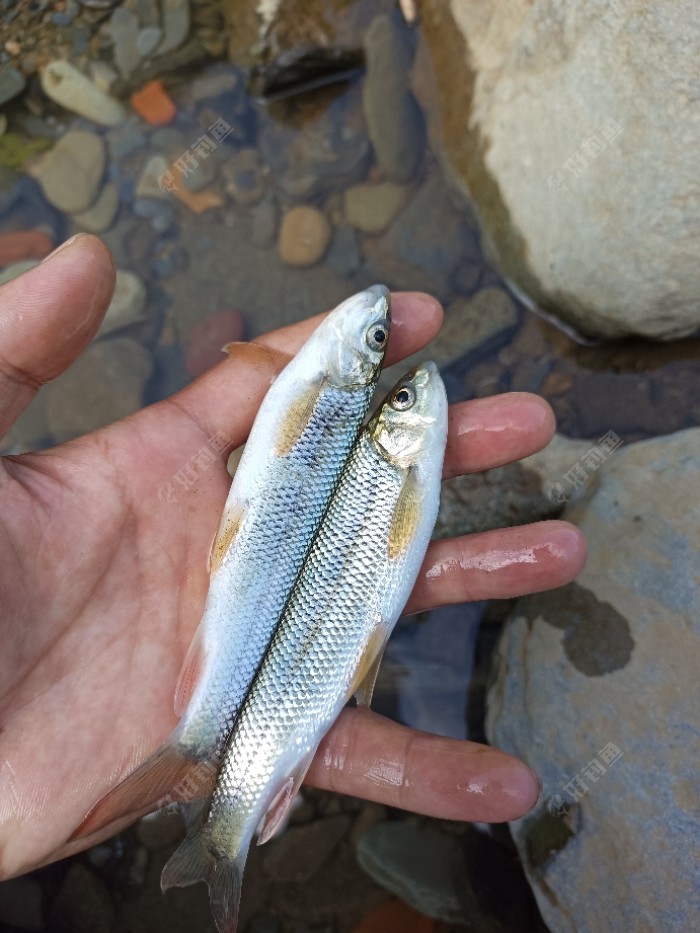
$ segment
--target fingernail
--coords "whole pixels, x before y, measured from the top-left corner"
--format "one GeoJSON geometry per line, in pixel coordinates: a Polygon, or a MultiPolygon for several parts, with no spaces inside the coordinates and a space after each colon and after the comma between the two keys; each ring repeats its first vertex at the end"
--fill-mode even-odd
{"type": "Polygon", "coordinates": [[[47,256],[42,260],[42,263],[46,262],[55,256],[64,249],[75,242],[79,238],[86,235],[83,233],[77,233],[61,244],[57,247],[47,256]]]}

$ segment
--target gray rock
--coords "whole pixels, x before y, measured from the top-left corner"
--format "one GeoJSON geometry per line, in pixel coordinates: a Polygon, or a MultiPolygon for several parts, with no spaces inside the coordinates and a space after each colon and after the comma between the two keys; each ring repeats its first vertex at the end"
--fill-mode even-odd
{"type": "Polygon", "coordinates": [[[51,432],[59,442],[93,431],[138,410],[142,405],[144,389],[152,370],[151,356],[142,345],[127,337],[116,337],[98,341],[89,347],[70,369],[42,390],[48,395],[47,415],[51,432]]]}
{"type": "Polygon", "coordinates": [[[650,19],[644,0],[626,4],[549,0],[512,4],[478,0],[454,0],[448,11],[440,0],[428,0],[421,12],[422,27],[433,49],[445,150],[473,196],[506,274],[532,301],[589,334],[609,337],[634,333],[665,340],[685,336],[700,327],[700,266],[695,259],[700,251],[700,189],[697,184],[697,167],[687,154],[700,148],[700,125],[693,105],[700,95],[696,50],[700,44],[700,16],[694,2],[665,5],[650,19]]]}
{"type": "Polygon", "coordinates": [[[162,15],[163,39],[157,51],[158,57],[179,48],[187,37],[190,29],[190,15],[189,0],[162,0],[161,7],[162,15]]]}
{"type": "Polygon", "coordinates": [[[328,858],[350,827],[350,818],[345,815],[338,815],[289,828],[278,838],[271,841],[264,849],[264,861],[266,872],[272,880],[284,882],[301,882],[312,878],[328,858]]]}
{"type": "Polygon", "coordinates": [[[72,863],[50,911],[50,929],[59,933],[111,933],[115,918],[115,908],[109,891],[96,873],[80,863],[72,863]]]}
{"type": "Polygon", "coordinates": [[[360,184],[346,189],[344,193],[344,212],[346,221],[352,226],[368,234],[374,234],[382,232],[391,224],[406,202],[410,193],[410,189],[390,182],[383,182],[378,184],[360,184]]]}
{"type": "Polygon", "coordinates": [[[159,4],[157,0],[136,0],[136,7],[140,24],[144,27],[152,27],[159,26],[160,22],[159,4]]]}
{"type": "Polygon", "coordinates": [[[116,273],[116,280],[114,293],[99,332],[102,336],[116,329],[132,323],[142,318],[145,310],[147,295],[145,286],[138,276],[126,270],[118,269],[116,273]]]}
{"type": "Polygon", "coordinates": [[[101,137],[87,131],[77,130],[67,132],[43,158],[36,168],[35,172],[47,199],[53,206],[67,213],[75,213],[85,210],[95,201],[104,172],[106,157],[105,146],[101,137]]]}
{"type": "Polygon", "coordinates": [[[369,134],[379,166],[385,178],[398,183],[405,183],[413,177],[423,157],[425,141],[424,123],[419,107],[408,86],[408,74],[412,59],[412,50],[409,39],[394,15],[375,17],[367,31],[365,39],[366,73],[363,85],[363,106],[369,134]]]}
{"type": "Polygon", "coordinates": [[[137,38],[137,50],[141,58],[146,58],[152,54],[158,46],[162,38],[162,30],[156,26],[147,26],[139,30],[137,38]]]}
{"type": "Polygon", "coordinates": [[[47,96],[64,108],[102,126],[116,126],[123,122],[127,112],[121,103],[107,94],[85,75],[67,61],[57,60],[45,66],[41,71],[40,79],[42,89],[47,96]]]}
{"type": "Polygon", "coordinates": [[[42,891],[41,886],[35,878],[28,875],[0,882],[0,924],[6,924],[16,930],[29,931],[38,931],[44,928],[42,909],[42,891]]]}
{"type": "Polygon", "coordinates": [[[87,210],[72,215],[73,222],[82,230],[98,233],[106,231],[112,225],[118,209],[119,199],[117,184],[108,181],[103,187],[93,204],[87,210]]]}
{"type": "Polygon", "coordinates": [[[545,802],[534,815],[513,823],[511,828],[544,919],[554,933],[608,929],[692,930],[700,910],[700,874],[697,860],[690,855],[700,830],[696,764],[700,753],[696,725],[700,716],[696,662],[700,649],[700,625],[696,608],[700,594],[697,554],[699,546],[700,429],[694,429],[624,447],[597,445],[598,457],[581,455],[572,474],[580,479],[564,515],[574,520],[589,539],[589,561],[575,584],[520,600],[503,635],[497,658],[497,678],[489,695],[487,729],[491,742],[527,760],[543,779],[545,802]]]}
{"type": "Polygon", "coordinates": [[[199,192],[209,186],[215,181],[217,172],[217,163],[210,153],[206,158],[197,157],[198,164],[196,168],[182,177],[183,185],[192,192],[199,192]]]}
{"type": "Polygon", "coordinates": [[[143,129],[143,123],[137,115],[132,115],[122,125],[109,131],[105,136],[111,160],[118,163],[127,156],[146,145],[147,137],[143,129]]]}
{"type": "Polygon", "coordinates": [[[372,826],[360,840],[357,850],[358,861],[363,869],[378,883],[419,911],[431,917],[449,922],[458,922],[464,919],[458,884],[458,879],[463,867],[461,850],[455,838],[427,825],[418,825],[401,819],[372,826]]]}
{"type": "Polygon", "coordinates": [[[198,77],[192,82],[190,89],[190,96],[194,102],[198,102],[216,97],[222,94],[229,93],[235,89],[238,83],[238,78],[234,71],[221,71],[210,74],[205,74],[198,77]]]}
{"type": "Polygon", "coordinates": [[[476,350],[485,352],[487,348],[492,350],[510,334],[518,324],[518,314],[515,304],[506,291],[496,287],[488,287],[480,291],[470,299],[458,299],[449,306],[446,313],[445,322],[438,335],[430,346],[431,358],[444,367],[476,350]]]}
{"type": "Polygon", "coordinates": [[[348,224],[340,223],[335,227],[329,248],[326,254],[325,261],[327,265],[343,276],[352,276],[360,269],[362,262],[362,257],[355,232],[348,224]]]}
{"type": "Polygon", "coordinates": [[[244,206],[254,204],[262,198],[265,190],[264,179],[257,149],[250,147],[245,147],[235,152],[223,167],[223,174],[225,181],[225,189],[235,202],[244,206]]]}
{"type": "Polygon", "coordinates": [[[110,21],[110,31],[114,46],[113,54],[116,66],[123,78],[129,78],[139,66],[141,59],[138,46],[139,28],[139,23],[137,15],[127,8],[120,6],[113,11],[110,21]]]}
{"type": "Polygon", "coordinates": [[[0,65],[0,105],[4,104],[18,95],[23,91],[26,85],[26,81],[20,72],[15,68],[7,63],[0,65]]]}
{"type": "Polygon", "coordinates": [[[173,168],[165,157],[161,155],[154,155],[149,158],[139,176],[136,188],[136,195],[140,198],[160,198],[169,200],[169,196],[165,181],[167,172],[173,168]]]}

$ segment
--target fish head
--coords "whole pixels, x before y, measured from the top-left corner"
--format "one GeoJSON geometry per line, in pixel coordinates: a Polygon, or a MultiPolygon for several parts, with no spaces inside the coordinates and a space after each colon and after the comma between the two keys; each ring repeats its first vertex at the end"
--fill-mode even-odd
{"type": "Polygon", "coordinates": [[[329,383],[339,388],[351,388],[370,385],[378,376],[388,341],[391,317],[389,291],[385,286],[375,285],[353,296],[334,309],[317,331],[319,341],[318,350],[326,377],[329,383]]]}
{"type": "Polygon", "coordinates": [[[399,380],[387,397],[371,421],[368,428],[372,440],[383,457],[403,468],[415,466],[438,450],[444,451],[447,429],[447,401],[445,388],[437,367],[433,362],[427,361],[416,367],[399,380]]]}

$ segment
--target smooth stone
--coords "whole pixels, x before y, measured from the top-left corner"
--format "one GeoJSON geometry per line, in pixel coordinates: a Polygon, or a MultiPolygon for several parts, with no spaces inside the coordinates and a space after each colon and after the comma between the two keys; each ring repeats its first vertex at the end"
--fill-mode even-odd
{"type": "Polygon", "coordinates": [[[122,123],[126,116],[126,111],[121,103],[107,94],[85,75],[67,61],[59,60],[50,63],[41,70],[40,77],[43,92],[56,103],[68,110],[102,126],[116,126],[122,123]]]}
{"type": "Polygon", "coordinates": [[[433,918],[458,923],[464,919],[457,878],[457,869],[463,858],[458,842],[455,838],[427,825],[416,825],[403,820],[397,820],[371,826],[360,840],[357,849],[357,858],[362,868],[379,884],[420,912],[433,918]]]}
{"type": "Polygon", "coordinates": [[[423,118],[417,103],[408,87],[408,77],[413,53],[405,27],[400,27],[398,18],[393,15],[382,15],[374,18],[367,31],[365,38],[366,72],[362,89],[363,106],[370,139],[381,171],[386,179],[399,183],[405,183],[413,177],[422,160],[425,146],[425,132],[423,118]]]}
{"type": "Polygon", "coordinates": [[[141,61],[141,56],[138,49],[139,23],[137,15],[127,8],[120,6],[113,11],[109,24],[110,33],[114,44],[113,53],[114,61],[120,74],[126,79],[130,78],[139,66],[141,61]]]}
{"type": "Polygon", "coordinates": [[[199,192],[213,184],[217,176],[217,162],[209,155],[206,159],[198,157],[198,164],[194,171],[190,172],[182,177],[182,181],[187,189],[192,192],[199,192]]]}
{"type": "Polygon", "coordinates": [[[44,389],[48,397],[47,414],[51,433],[59,442],[94,431],[134,412],[142,406],[144,390],[152,371],[153,366],[150,354],[141,344],[128,337],[114,337],[94,342],[69,369],[44,389]]]}
{"type": "Polygon", "coordinates": [[[162,38],[162,30],[156,26],[150,26],[139,29],[137,39],[137,49],[141,58],[146,58],[152,54],[158,46],[162,38]]]}
{"type": "Polygon", "coordinates": [[[0,270],[0,286],[10,281],[27,271],[33,268],[39,264],[41,260],[35,259],[31,259],[13,263],[0,270]]]}
{"type": "Polygon", "coordinates": [[[377,184],[363,184],[347,188],[344,193],[344,212],[346,221],[352,226],[368,234],[381,233],[391,224],[408,200],[410,189],[390,182],[384,182],[377,184]]]}
{"type": "Polygon", "coordinates": [[[575,521],[589,542],[588,562],[575,583],[519,600],[502,636],[496,659],[496,678],[488,698],[487,733],[492,744],[526,759],[544,783],[544,802],[535,812],[510,826],[546,926],[555,933],[575,930],[691,930],[698,918],[698,861],[689,854],[700,832],[700,804],[696,768],[700,747],[696,728],[700,713],[696,660],[700,653],[700,575],[697,558],[700,541],[700,429],[693,428],[661,438],[616,447],[616,438],[591,443],[575,462],[562,463],[552,488],[570,499],[563,516],[575,521]]]}
{"type": "Polygon", "coordinates": [[[235,89],[238,83],[238,76],[232,71],[201,75],[194,80],[190,88],[190,96],[194,102],[198,102],[217,97],[222,94],[229,93],[235,89]]]}
{"type": "Polygon", "coordinates": [[[495,287],[489,287],[479,291],[470,299],[458,299],[448,306],[443,327],[430,346],[429,354],[442,368],[476,351],[484,352],[494,350],[507,339],[518,324],[519,316],[514,301],[505,290],[495,287]]]}
{"type": "Polygon", "coordinates": [[[137,115],[133,114],[120,126],[108,131],[105,136],[111,161],[119,162],[127,156],[146,145],[147,137],[143,127],[143,123],[137,115]]]}
{"type": "Polygon", "coordinates": [[[15,930],[30,931],[39,931],[44,929],[42,904],[43,896],[41,886],[37,880],[29,875],[24,875],[0,883],[0,924],[6,924],[15,930]]]}
{"type": "Polygon", "coordinates": [[[94,203],[85,211],[73,214],[72,219],[77,226],[89,232],[99,233],[108,230],[112,224],[117,213],[119,202],[119,195],[118,186],[112,182],[108,182],[103,187],[94,203]]]}
{"type": "Polygon", "coordinates": [[[114,84],[118,79],[117,72],[106,62],[99,60],[90,62],[90,74],[93,82],[96,87],[105,94],[109,95],[114,84]]]}
{"type": "Polygon", "coordinates": [[[290,827],[279,837],[271,841],[264,850],[264,864],[267,875],[274,881],[299,883],[313,878],[350,828],[351,822],[347,815],[338,815],[297,826],[290,827]]]}
{"type": "Polygon", "coordinates": [[[277,233],[279,220],[279,213],[276,202],[271,195],[262,199],[257,205],[253,213],[252,235],[251,239],[254,245],[262,249],[270,247],[275,241],[277,233]]]}
{"type": "Polygon", "coordinates": [[[303,267],[313,265],[321,259],[328,245],[331,234],[331,228],[325,216],[314,208],[304,205],[293,208],[283,216],[280,228],[278,244],[280,258],[286,265],[303,267]]]}
{"type": "Polygon", "coordinates": [[[106,157],[105,145],[101,137],[83,130],[71,130],[59,139],[54,148],[45,155],[34,171],[48,201],[55,207],[67,213],[75,213],[85,210],[95,201],[104,172],[106,157]]]}
{"type": "Polygon", "coordinates": [[[115,918],[115,907],[108,889],[97,873],[80,863],[74,862],[70,866],[56,898],[50,910],[50,929],[59,933],[111,933],[115,918]]]}
{"type": "Polygon", "coordinates": [[[421,7],[421,29],[432,49],[439,97],[431,109],[439,114],[444,152],[476,205],[507,277],[534,303],[591,336],[613,337],[636,334],[655,339],[677,339],[700,327],[700,232],[700,189],[696,164],[687,155],[700,149],[700,128],[695,103],[700,97],[700,71],[697,66],[700,22],[696,3],[663,4],[652,18],[645,0],[607,6],[575,0],[498,3],[493,0],[428,0],[421,7]]]}
{"type": "Polygon", "coordinates": [[[355,231],[352,227],[344,223],[340,223],[335,227],[329,248],[326,254],[325,263],[342,276],[352,276],[359,270],[362,264],[362,256],[355,231]]]}
{"type": "Polygon", "coordinates": [[[235,202],[243,206],[254,204],[261,199],[265,190],[264,179],[257,149],[246,147],[235,152],[223,167],[223,176],[225,180],[225,189],[235,202]]]}
{"type": "Polygon", "coordinates": [[[189,0],[162,0],[161,7],[161,20],[163,31],[163,39],[157,51],[158,56],[168,53],[178,48],[188,36],[190,28],[190,13],[189,0]]]}
{"type": "Polygon", "coordinates": [[[118,269],[116,273],[115,289],[109,306],[99,332],[101,336],[115,329],[134,322],[142,317],[146,308],[147,294],[145,286],[139,277],[134,273],[126,270],[118,269]]]}
{"type": "Polygon", "coordinates": [[[166,172],[172,171],[172,167],[165,157],[161,155],[154,155],[149,158],[139,176],[135,191],[137,198],[159,198],[169,200],[169,194],[165,184],[166,172]]]}
{"type": "Polygon", "coordinates": [[[14,67],[8,64],[2,64],[0,67],[0,104],[1,106],[20,94],[24,89],[26,85],[26,81],[22,74],[14,67]]]}
{"type": "Polygon", "coordinates": [[[155,27],[160,25],[160,19],[159,4],[158,0],[136,0],[136,10],[138,14],[139,21],[143,27],[155,27]]]}
{"type": "Polygon", "coordinates": [[[219,311],[207,316],[192,329],[186,354],[186,366],[189,373],[195,377],[200,375],[224,359],[223,347],[228,343],[242,340],[245,328],[245,320],[241,312],[232,309],[219,311]]]}

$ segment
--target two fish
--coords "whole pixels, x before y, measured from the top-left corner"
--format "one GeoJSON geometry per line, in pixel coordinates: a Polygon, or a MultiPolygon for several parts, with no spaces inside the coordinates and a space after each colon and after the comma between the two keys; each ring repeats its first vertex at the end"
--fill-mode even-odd
{"type": "Polygon", "coordinates": [[[436,520],[447,427],[447,403],[440,375],[431,362],[414,369],[397,384],[365,429],[361,430],[380,371],[390,327],[389,292],[377,285],[349,299],[331,313],[272,385],[262,404],[231,487],[211,556],[211,580],[204,616],[187,657],[176,692],[176,709],[183,717],[166,744],[96,805],[74,835],[84,835],[126,813],[168,801],[201,798],[185,807],[189,834],[162,871],[162,888],[205,880],[220,933],[235,932],[243,871],[249,845],[262,820],[259,843],[269,839],[286,814],[324,734],[352,695],[368,706],[386,640],[411,592],[436,520]]]}

